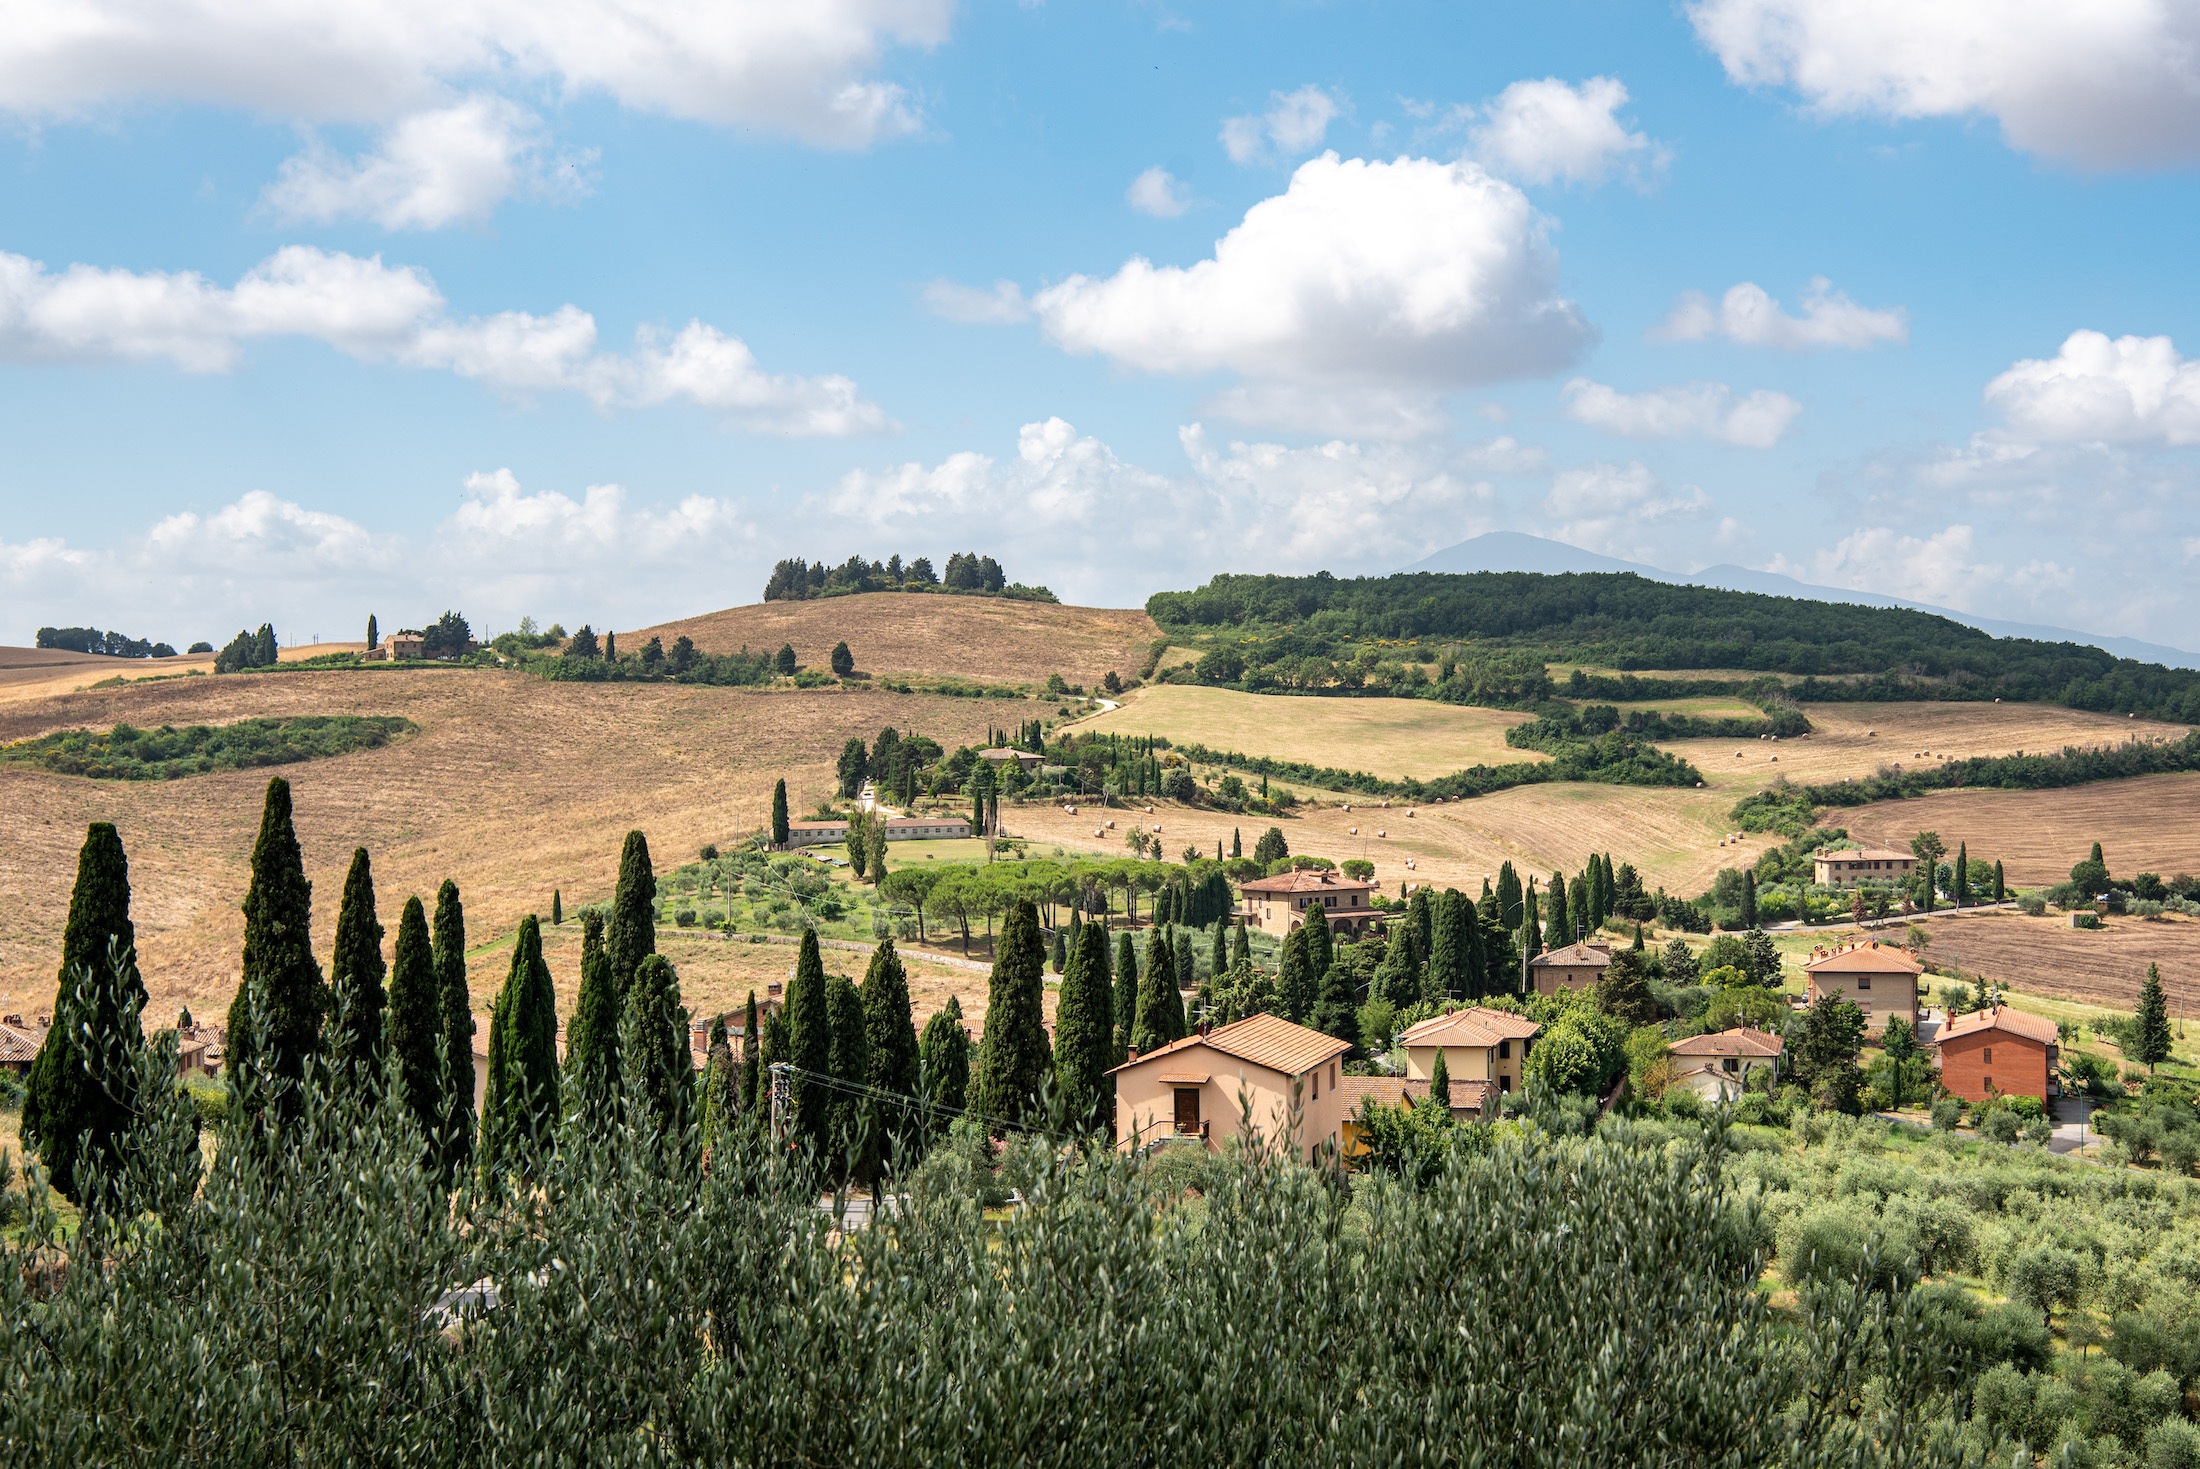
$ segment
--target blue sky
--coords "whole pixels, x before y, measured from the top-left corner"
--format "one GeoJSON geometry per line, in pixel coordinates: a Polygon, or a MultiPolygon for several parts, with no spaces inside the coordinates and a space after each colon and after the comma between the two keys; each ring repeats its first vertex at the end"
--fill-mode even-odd
{"type": "Polygon", "coordinates": [[[0,641],[75,622],[182,642],[270,619],[288,635],[353,636],[369,610],[393,627],[456,606],[490,629],[535,617],[625,627],[754,598],[774,558],[984,551],[1074,600],[1121,606],[1224,570],[1383,572],[1486,529],[1519,529],[1680,571],[1728,561],[1989,614],[2195,646],[2200,372],[2188,258],[2200,133],[2200,5],[1704,0],[1703,4],[953,4],[946,0],[604,5],[594,0],[383,0],[329,19],[297,2],[31,0],[0,46],[0,641]]]}

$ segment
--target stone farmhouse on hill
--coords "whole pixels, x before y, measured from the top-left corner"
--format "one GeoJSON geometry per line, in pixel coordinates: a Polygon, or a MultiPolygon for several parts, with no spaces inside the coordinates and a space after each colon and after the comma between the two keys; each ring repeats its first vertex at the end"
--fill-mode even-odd
{"type": "Polygon", "coordinates": [[[1398,1038],[1407,1060],[1407,1078],[1425,1083],[1432,1079],[1437,1055],[1443,1055],[1454,1111],[1486,1112],[1499,1096],[1520,1088],[1525,1060],[1540,1026],[1524,1017],[1505,1011],[1476,1006],[1429,1018],[1406,1029],[1398,1038]]]}
{"type": "Polygon", "coordinates": [[[1924,966],[1899,949],[1871,940],[1836,948],[1815,950],[1804,966],[1808,982],[1808,999],[1813,1005],[1826,996],[1839,995],[1851,1000],[1863,1011],[1868,1035],[1880,1035],[1889,1016],[1900,1014],[1914,1030],[1918,1020],[1918,988],[1924,966]]]}
{"type": "Polygon", "coordinates": [[[1918,859],[1909,852],[1887,848],[1851,848],[1847,849],[1820,850],[1814,857],[1814,880],[1818,885],[1852,887],[1865,882],[1906,882],[1918,865],[1918,859]]]}
{"type": "Polygon", "coordinates": [[[1549,996],[1563,989],[1587,988],[1597,983],[1610,962],[1610,946],[1606,942],[1585,940],[1537,955],[1529,961],[1529,969],[1538,995],[1549,996]]]}
{"type": "Polygon", "coordinates": [[[1044,757],[1040,754],[1011,747],[995,747],[977,751],[978,758],[988,761],[997,768],[1013,761],[1028,773],[1041,765],[1044,757]]]}
{"type": "MultiPolygon", "coordinates": [[[[970,822],[966,817],[941,815],[919,817],[905,816],[888,818],[884,824],[887,841],[955,839],[968,838],[971,834],[970,822]]],[[[840,844],[847,839],[848,822],[846,818],[826,820],[789,821],[789,848],[840,844]]]]}
{"type": "Polygon", "coordinates": [[[1760,1068],[1769,1070],[1776,1084],[1785,1044],[1779,1036],[1745,1026],[1717,1033],[1694,1036],[1671,1042],[1667,1052],[1677,1073],[1672,1084],[1685,1087],[1711,1102],[1731,1101],[1742,1095],[1749,1073],[1760,1068]]]}
{"type": "Polygon", "coordinates": [[[1977,1103],[1995,1095],[2028,1095],[2045,1101],[2058,1093],[2059,1033],[2053,1021],[2000,1005],[1951,1019],[1929,1042],[1937,1059],[1942,1086],[1967,1102],[1977,1103]]]}
{"type": "Polygon", "coordinates": [[[1389,915],[1371,906],[1373,882],[1349,879],[1327,869],[1300,869],[1242,883],[1243,906],[1237,912],[1251,927],[1281,937],[1303,925],[1310,910],[1322,909],[1331,930],[1343,939],[1358,939],[1376,930],[1389,915]]]}
{"type": "Polygon", "coordinates": [[[43,1044],[45,1031],[51,1026],[46,1017],[39,1017],[40,1023],[35,1026],[25,1023],[25,1017],[19,1014],[9,1014],[0,1018],[0,1070],[26,1076],[43,1044]]]}
{"type": "Polygon", "coordinates": [[[1116,1136],[1118,1147],[1143,1146],[1174,1139],[1193,1140],[1215,1152],[1249,1125],[1265,1140],[1315,1162],[1324,1146],[1341,1147],[1346,1110],[1340,1063],[1350,1044],[1271,1014],[1258,1014],[1228,1025],[1206,1028],[1143,1056],[1137,1055],[1112,1071],[1116,1096],[1116,1136]]]}

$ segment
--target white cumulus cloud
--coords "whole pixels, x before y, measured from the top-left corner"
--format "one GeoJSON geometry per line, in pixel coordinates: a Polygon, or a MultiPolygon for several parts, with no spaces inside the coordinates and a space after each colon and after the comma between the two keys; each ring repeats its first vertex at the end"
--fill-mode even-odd
{"type": "Polygon", "coordinates": [[[435,229],[458,223],[479,223],[516,191],[565,198],[585,191],[588,156],[553,159],[540,118],[514,103],[492,95],[476,95],[449,107],[412,114],[387,128],[372,152],[347,159],[318,141],[284,163],[278,177],[264,192],[265,201],[282,218],[325,223],[345,217],[367,218],[387,229],[435,229]]]}
{"type": "Polygon", "coordinates": [[[1800,562],[1776,556],[1771,569],[1806,581],[1868,591],[1970,612],[2005,601],[2012,592],[2036,601],[2041,593],[2067,592],[2076,582],[2072,572],[2055,562],[2036,558],[2019,567],[1987,559],[1978,552],[1973,526],[1954,523],[1924,537],[1885,527],[1865,527],[1800,562]]]}
{"type": "Polygon", "coordinates": [[[1288,158],[1301,156],[1322,146],[1329,124],[1342,114],[1342,102],[1315,84],[1308,84],[1288,93],[1273,93],[1267,112],[1226,118],[1219,134],[1226,153],[1236,163],[1249,164],[1277,157],[1288,158]]]}
{"type": "Polygon", "coordinates": [[[1135,211],[1157,218],[1173,218],[1183,215],[1191,206],[1192,201],[1188,187],[1162,166],[1156,164],[1140,173],[1126,191],[1126,200],[1135,211]]]}
{"type": "Polygon", "coordinates": [[[2001,412],[2011,432],[2039,442],[2095,441],[2169,445],[2200,444],[2200,363],[2180,357],[2169,336],[2110,338],[2094,330],[2073,331],[2053,359],[2019,361],[1986,385],[1985,402],[2001,412]]]}
{"type": "Polygon", "coordinates": [[[1575,378],[1564,389],[1566,413],[1575,420],[1625,437],[1645,439],[1710,439],[1744,447],[1768,448],[1777,443],[1801,412],[1802,404],[1782,393],[1760,389],[1738,398],[1726,383],[1700,382],[1630,395],[1584,378],[1575,378]]]}
{"type": "Polygon", "coordinates": [[[1557,538],[1578,547],[1628,559],[1643,559],[1642,550],[1647,535],[1663,524],[1700,518],[1712,504],[1698,487],[1679,489],[1667,486],[1640,461],[1622,466],[1600,462],[1563,471],[1555,476],[1544,504],[1549,515],[1558,520],[1557,538]]]}
{"type": "Polygon", "coordinates": [[[1430,413],[1436,393],[1455,387],[1553,372],[1572,362],[1595,336],[1577,307],[1558,292],[1556,258],[1530,205],[1517,189],[1471,164],[1405,158],[1385,163],[1323,155],[1300,166],[1284,194],[1256,203],[1205,259],[1185,268],[1133,258],[1108,278],[1074,275],[1035,294],[1031,304],[1048,337],[1070,352],[1100,354],[1142,371],[1181,374],[1233,371],[1253,384],[1310,392],[1323,389],[1382,390],[1417,400],[1430,413]]]}
{"type": "Polygon", "coordinates": [[[1934,0],[1698,0],[1687,11],[1701,40],[1717,55],[1731,80],[1745,85],[1789,87],[1823,112],[1905,119],[1982,116],[1997,120],[2012,147],[2097,169],[2173,165],[2200,159],[2200,7],[2185,0],[1934,0]]]}
{"type": "Polygon", "coordinates": [[[1616,115],[1629,98],[1625,86],[1615,78],[1599,76],[1576,87],[1556,78],[1516,81],[1476,113],[1470,132],[1470,152],[1491,172],[1530,183],[1597,183],[1623,162],[1634,161],[1653,173],[1663,166],[1664,154],[1644,133],[1629,130],[1616,115]]]}
{"type": "Polygon", "coordinates": [[[165,361],[189,372],[220,372],[235,366],[249,340],[283,337],[312,338],[363,361],[449,371],[509,393],[577,391],[605,410],[685,400],[722,413],[752,431],[796,435],[834,435],[880,431],[891,424],[847,377],[779,375],[764,372],[744,343],[698,321],[669,336],[644,326],[631,354],[601,352],[594,317],[572,304],[546,316],[515,312],[455,318],[429,276],[414,268],[303,246],[289,246],[269,257],[225,289],[194,273],[140,273],[75,264],[57,273],[26,257],[0,252],[0,360],[93,362],[111,360],[165,361]]]}
{"type": "Polygon", "coordinates": [[[1670,340],[1690,341],[1721,337],[1741,345],[1794,350],[1817,348],[1865,349],[1884,343],[1900,344],[1907,341],[1907,313],[1901,308],[1874,309],[1858,305],[1821,276],[1807,284],[1800,316],[1788,315],[1774,297],[1751,281],[1731,286],[1716,305],[1700,292],[1684,292],[1658,334],[1670,340]]]}

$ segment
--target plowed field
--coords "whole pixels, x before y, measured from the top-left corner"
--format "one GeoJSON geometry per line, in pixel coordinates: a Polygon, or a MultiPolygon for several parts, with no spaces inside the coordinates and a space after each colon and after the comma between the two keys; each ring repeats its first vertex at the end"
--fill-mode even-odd
{"type": "Polygon", "coordinates": [[[2159,964],[2173,1018],[2181,1014],[2200,1017],[2188,1002],[2200,1000],[2200,920],[2178,918],[2153,920],[2108,916],[2099,931],[2072,930],[2064,917],[2030,918],[2011,913],[1930,921],[1928,958],[2023,991],[2079,1001],[2129,1012],[2134,1006],[2149,963],[2159,964]]]}

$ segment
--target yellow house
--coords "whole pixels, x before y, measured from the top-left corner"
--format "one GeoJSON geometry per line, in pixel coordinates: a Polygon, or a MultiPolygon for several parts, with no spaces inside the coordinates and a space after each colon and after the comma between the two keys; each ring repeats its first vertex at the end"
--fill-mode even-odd
{"type": "Polygon", "coordinates": [[[1196,1139],[1211,1151],[1249,1128],[1265,1141],[1315,1161],[1324,1147],[1341,1148],[1345,1112],[1340,1061],[1350,1044],[1274,1015],[1262,1014],[1193,1034],[1114,1069],[1117,1143],[1121,1148],[1174,1138],[1196,1139]]]}
{"type": "Polygon", "coordinates": [[[1455,1110],[1481,1111],[1498,1095],[1519,1090],[1528,1051],[1540,1027],[1535,1022],[1509,1012],[1476,1006],[1429,1018],[1403,1031],[1398,1041],[1406,1056],[1408,1079],[1425,1083],[1432,1079],[1437,1055],[1443,1054],[1455,1110]]]}
{"type": "Polygon", "coordinates": [[[1357,939],[1380,924],[1387,915],[1371,906],[1372,882],[1352,880],[1325,869],[1300,869],[1242,883],[1243,908],[1239,911],[1250,927],[1282,937],[1304,924],[1310,911],[1321,908],[1332,931],[1345,938],[1357,939]]]}
{"type": "Polygon", "coordinates": [[[1854,886],[1864,882],[1905,882],[1918,865],[1918,859],[1909,852],[1884,848],[1824,849],[1814,856],[1814,881],[1820,886],[1854,886]]]}
{"type": "Polygon", "coordinates": [[[1830,994],[1849,998],[1863,1011],[1868,1035],[1880,1035],[1889,1016],[1899,1014],[1914,1030],[1918,1019],[1918,988],[1923,966],[1901,950],[1872,941],[1816,951],[1804,966],[1808,981],[1808,999],[1814,1004],[1830,994]]]}

